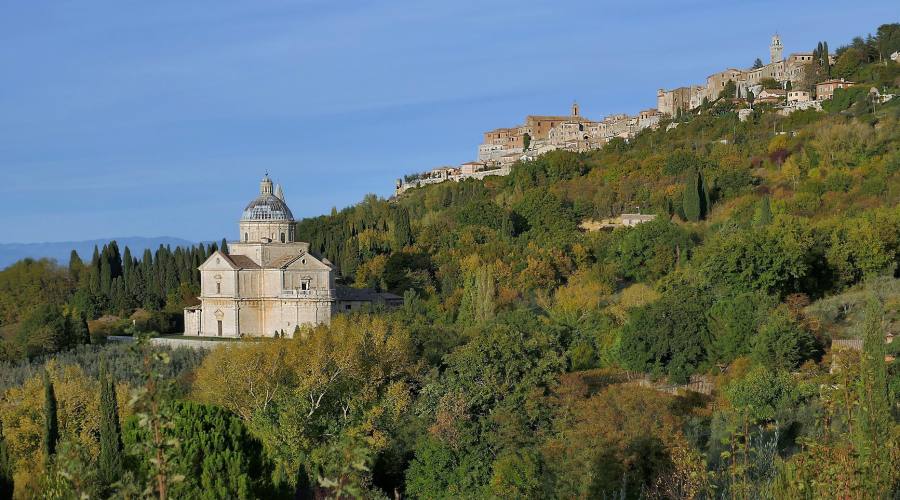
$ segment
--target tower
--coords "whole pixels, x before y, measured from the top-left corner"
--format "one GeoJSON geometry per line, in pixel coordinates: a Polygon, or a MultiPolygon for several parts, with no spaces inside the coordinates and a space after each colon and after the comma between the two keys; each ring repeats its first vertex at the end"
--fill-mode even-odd
{"type": "Polygon", "coordinates": [[[260,192],[261,196],[269,195],[273,195],[273,184],[267,172],[264,177],[260,183],[260,192]]]}
{"type": "Polygon", "coordinates": [[[579,109],[577,101],[574,101],[572,105],[571,112],[572,117],[578,117],[579,115],[579,109]]]}
{"type": "Polygon", "coordinates": [[[770,53],[771,63],[779,62],[783,60],[783,46],[779,35],[776,32],[772,37],[770,48],[770,53]]]}

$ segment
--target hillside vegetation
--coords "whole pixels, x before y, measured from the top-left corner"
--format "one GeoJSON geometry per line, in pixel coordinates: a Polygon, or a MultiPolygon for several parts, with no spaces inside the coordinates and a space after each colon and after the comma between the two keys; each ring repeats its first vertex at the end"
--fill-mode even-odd
{"type": "Polygon", "coordinates": [[[149,329],[186,303],[198,282],[192,266],[213,248],[162,250],[141,260],[121,257],[112,243],[87,265],[74,258],[68,270],[44,261],[25,261],[0,273],[0,290],[20,299],[0,301],[8,363],[1,366],[5,390],[0,405],[0,492],[14,483],[16,497],[115,497],[254,498],[517,498],[893,498],[900,489],[900,365],[894,361],[900,342],[884,342],[897,329],[900,301],[900,97],[880,104],[867,91],[876,85],[882,94],[900,93],[900,66],[882,56],[900,48],[900,25],[884,25],[875,36],[840,48],[832,71],[863,84],[837,93],[824,112],[806,111],[784,116],[761,106],[742,123],[728,98],[706,104],[701,110],[587,154],[558,151],[513,166],[511,175],[416,188],[393,200],[367,196],[360,204],[298,223],[298,235],[339,266],[344,282],[403,294],[403,307],[340,315],[297,338],[235,343],[195,356],[162,350],[95,346],[54,354],[105,336],[82,325],[104,315],[130,316],[140,307],[149,329]],[[658,215],[652,222],[610,231],[582,231],[580,223],[636,211],[658,215]],[[856,349],[833,349],[832,340],[855,340],[856,349]]]}

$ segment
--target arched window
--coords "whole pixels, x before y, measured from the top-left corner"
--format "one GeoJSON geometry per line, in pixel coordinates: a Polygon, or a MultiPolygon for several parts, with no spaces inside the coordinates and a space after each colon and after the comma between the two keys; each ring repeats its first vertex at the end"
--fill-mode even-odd
{"type": "Polygon", "coordinates": [[[245,232],[244,236],[244,240],[245,242],[249,241],[249,237],[247,232],[245,232]]]}
{"type": "Polygon", "coordinates": [[[216,292],[217,294],[221,294],[221,284],[222,283],[218,282],[216,284],[216,292]]]}
{"type": "Polygon", "coordinates": [[[285,243],[286,237],[284,232],[281,232],[280,237],[280,239],[281,243],[285,243]]]}

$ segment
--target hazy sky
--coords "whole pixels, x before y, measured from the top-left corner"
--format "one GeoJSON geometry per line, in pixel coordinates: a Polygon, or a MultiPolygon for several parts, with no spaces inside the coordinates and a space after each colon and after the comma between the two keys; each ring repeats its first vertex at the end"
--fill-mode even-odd
{"type": "Polygon", "coordinates": [[[56,241],[124,236],[176,236],[198,241],[236,237],[236,223],[245,204],[257,194],[258,182],[266,169],[284,188],[288,203],[298,219],[353,204],[367,193],[390,196],[395,179],[406,173],[474,159],[483,130],[522,123],[525,114],[564,114],[576,98],[584,115],[593,118],[655,106],[656,89],[703,82],[706,75],[729,66],[747,67],[757,56],[767,61],[769,38],[777,29],[788,52],[810,50],[823,38],[833,49],[885,22],[898,22],[896,1],[829,2],[815,1],[467,1],[304,2],[300,1],[173,1],[5,0],[0,11],[0,242],[56,241]]]}

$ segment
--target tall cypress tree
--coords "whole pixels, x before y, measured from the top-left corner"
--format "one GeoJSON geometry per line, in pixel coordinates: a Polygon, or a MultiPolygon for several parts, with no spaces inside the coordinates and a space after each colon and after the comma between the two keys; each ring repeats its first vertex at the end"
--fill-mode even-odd
{"type": "Polygon", "coordinates": [[[108,372],[106,360],[104,358],[101,362],[100,371],[100,401],[101,405],[100,440],[100,454],[98,464],[100,479],[104,485],[109,486],[119,478],[123,467],[123,449],[115,388],[115,384],[108,372]]]}
{"type": "Polygon", "coordinates": [[[14,489],[13,470],[13,463],[2,430],[2,423],[0,423],[0,500],[9,500],[13,498],[14,489]]]}
{"type": "Polygon", "coordinates": [[[754,226],[768,226],[772,221],[772,217],[770,199],[768,195],[764,195],[759,201],[756,208],[753,219],[754,226]]]}
{"type": "Polygon", "coordinates": [[[703,217],[702,200],[704,197],[701,180],[699,172],[695,171],[688,179],[684,189],[683,206],[684,213],[687,219],[694,222],[698,221],[703,217]]]}
{"type": "Polygon", "coordinates": [[[863,484],[869,498],[888,498],[891,487],[891,461],[890,450],[885,444],[890,442],[893,423],[891,412],[892,399],[890,393],[885,357],[886,353],[884,331],[882,326],[883,310],[880,302],[873,297],[867,307],[864,329],[863,349],[860,364],[860,372],[858,388],[859,406],[857,411],[856,446],[859,454],[860,466],[863,471],[863,484]]]}
{"type": "Polygon", "coordinates": [[[111,268],[111,274],[114,279],[122,275],[122,258],[116,241],[112,240],[108,246],[109,261],[111,268]]]}
{"type": "Polygon", "coordinates": [[[407,209],[401,206],[394,211],[394,231],[393,235],[394,245],[394,249],[396,252],[412,242],[412,236],[409,213],[407,209]]]}
{"type": "Polygon", "coordinates": [[[54,388],[49,376],[49,373],[45,370],[43,374],[43,380],[45,391],[45,396],[44,409],[45,419],[43,437],[43,448],[45,464],[49,465],[52,458],[55,453],[59,439],[59,435],[57,411],[57,403],[54,388]]]}
{"type": "Polygon", "coordinates": [[[95,244],[91,262],[89,288],[92,295],[96,296],[100,294],[101,287],[100,268],[100,254],[97,246],[95,244]]]}
{"type": "Polygon", "coordinates": [[[71,313],[70,316],[70,320],[71,336],[75,344],[90,344],[90,337],[89,328],[87,322],[87,317],[84,311],[79,310],[71,313]]]}
{"type": "Polygon", "coordinates": [[[110,251],[108,246],[105,244],[100,254],[100,292],[109,299],[110,290],[112,285],[113,276],[112,270],[112,264],[110,258],[110,251]]]}
{"type": "Polygon", "coordinates": [[[73,249],[70,254],[69,265],[68,264],[69,271],[72,277],[76,284],[78,283],[80,278],[81,272],[84,267],[84,263],[78,254],[77,251],[73,249]]]}

